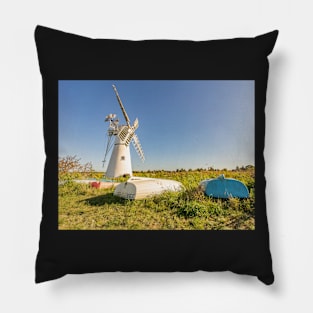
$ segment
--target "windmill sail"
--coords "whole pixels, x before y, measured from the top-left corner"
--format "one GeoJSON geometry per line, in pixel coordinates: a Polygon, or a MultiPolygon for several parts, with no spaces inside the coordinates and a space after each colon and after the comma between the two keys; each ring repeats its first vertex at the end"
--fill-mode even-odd
{"type": "Polygon", "coordinates": [[[118,93],[117,89],[116,89],[115,85],[112,85],[112,86],[114,90],[119,104],[121,109],[126,121],[127,125],[130,126],[130,120],[123,105],[118,93]]]}
{"type": "Polygon", "coordinates": [[[145,157],[139,140],[137,135],[135,134],[134,134],[132,142],[135,149],[142,161],[146,160],[145,159],[145,157]]]}

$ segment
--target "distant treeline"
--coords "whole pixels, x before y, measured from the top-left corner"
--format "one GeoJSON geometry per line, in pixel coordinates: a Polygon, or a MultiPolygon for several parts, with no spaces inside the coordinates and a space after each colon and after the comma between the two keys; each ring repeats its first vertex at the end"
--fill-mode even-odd
{"type": "Polygon", "coordinates": [[[187,169],[182,168],[174,170],[135,170],[132,172],[137,173],[148,173],[165,172],[169,173],[174,172],[193,172],[212,171],[218,171],[216,172],[225,171],[242,171],[253,170],[256,168],[252,165],[246,165],[248,166],[243,166],[239,167],[238,165],[235,169],[229,169],[225,168],[221,169],[216,169],[212,167],[205,168],[187,169]]]}
{"type": "MultiPolygon", "coordinates": [[[[104,172],[99,172],[94,170],[91,162],[83,164],[81,163],[81,159],[76,156],[59,157],[58,167],[59,171],[59,179],[63,179],[65,180],[69,179],[89,177],[91,175],[100,178],[106,173],[104,172]]],[[[182,168],[174,170],[135,170],[132,172],[137,174],[152,173],[169,173],[196,172],[227,172],[254,171],[255,167],[252,165],[248,165],[244,166],[238,166],[234,169],[230,169],[225,168],[221,169],[216,169],[213,167],[204,168],[188,169],[182,168]]]]}

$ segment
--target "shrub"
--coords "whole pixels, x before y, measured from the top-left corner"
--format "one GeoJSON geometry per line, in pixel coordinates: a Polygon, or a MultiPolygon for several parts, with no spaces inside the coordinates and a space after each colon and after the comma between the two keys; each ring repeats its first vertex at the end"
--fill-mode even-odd
{"type": "Polygon", "coordinates": [[[89,175],[94,172],[91,162],[85,163],[86,164],[81,164],[80,159],[76,157],[76,154],[75,156],[71,156],[59,157],[58,164],[58,174],[59,181],[66,181],[79,178],[83,178],[89,175]]]}

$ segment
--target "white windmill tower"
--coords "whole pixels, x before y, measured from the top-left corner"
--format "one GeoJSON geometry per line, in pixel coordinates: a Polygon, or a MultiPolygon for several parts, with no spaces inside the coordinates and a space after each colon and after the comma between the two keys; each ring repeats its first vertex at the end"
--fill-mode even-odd
{"type": "Polygon", "coordinates": [[[106,122],[109,122],[108,137],[108,141],[105,154],[104,162],[106,161],[106,157],[113,145],[113,149],[106,172],[106,176],[110,178],[119,177],[124,175],[128,175],[132,176],[132,169],[130,153],[130,149],[129,145],[132,142],[138,154],[143,162],[145,158],[141,145],[137,136],[135,132],[139,125],[138,118],[135,119],[133,125],[129,124],[131,123],[120,98],[117,90],[115,86],[113,85],[114,90],[119,104],[125,119],[126,125],[119,124],[119,120],[116,118],[116,114],[109,114],[105,119],[106,122]],[[114,137],[114,143],[111,142],[114,137]]]}

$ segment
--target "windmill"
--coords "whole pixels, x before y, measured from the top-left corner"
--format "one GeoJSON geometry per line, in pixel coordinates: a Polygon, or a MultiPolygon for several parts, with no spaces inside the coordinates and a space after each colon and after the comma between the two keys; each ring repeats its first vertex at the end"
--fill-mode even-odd
{"type": "Polygon", "coordinates": [[[144,154],[141,145],[137,136],[135,132],[139,126],[138,117],[131,126],[130,120],[123,105],[117,90],[113,84],[113,88],[118,102],[125,119],[126,124],[120,124],[116,114],[110,114],[105,117],[105,122],[109,122],[109,126],[107,134],[108,138],[103,165],[106,161],[106,157],[113,147],[113,149],[106,172],[106,176],[111,178],[115,177],[119,177],[124,175],[128,175],[132,176],[132,170],[130,152],[130,146],[131,141],[140,158],[143,162],[145,159],[144,154]]]}

